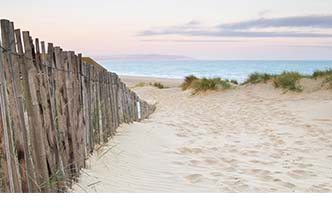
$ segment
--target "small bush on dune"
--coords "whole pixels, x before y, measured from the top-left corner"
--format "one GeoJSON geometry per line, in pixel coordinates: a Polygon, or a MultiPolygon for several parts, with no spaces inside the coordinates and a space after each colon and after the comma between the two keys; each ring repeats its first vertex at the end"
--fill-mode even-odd
{"type": "Polygon", "coordinates": [[[324,70],[317,70],[313,73],[312,77],[316,79],[319,77],[330,77],[328,76],[332,77],[332,69],[328,69],[324,70]]]}
{"type": "Polygon", "coordinates": [[[265,73],[260,73],[256,72],[248,76],[248,79],[242,84],[247,84],[249,83],[254,84],[262,82],[266,83],[269,80],[273,78],[273,75],[265,73]]]}
{"type": "Polygon", "coordinates": [[[237,85],[239,84],[237,80],[233,80],[225,79],[225,81],[232,84],[237,85]]]}
{"type": "Polygon", "coordinates": [[[159,82],[153,82],[155,83],[150,83],[150,85],[160,89],[163,89],[168,88],[159,82]]]}
{"type": "Polygon", "coordinates": [[[140,82],[138,83],[133,87],[143,87],[147,84],[144,82],[140,82]]]}
{"type": "Polygon", "coordinates": [[[324,81],[325,84],[326,82],[329,86],[329,88],[332,88],[332,75],[330,75],[326,77],[324,81]]]}
{"type": "Polygon", "coordinates": [[[263,82],[265,83],[269,81],[269,80],[273,80],[274,86],[277,88],[282,88],[286,90],[296,91],[300,91],[302,90],[300,86],[298,85],[298,81],[299,79],[307,77],[297,72],[286,72],[286,71],[278,75],[274,75],[265,73],[255,73],[251,74],[248,78],[243,84],[249,84],[247,83],[255,84],[263,82]]]}
{"type": "Polygon", "coordinates": [[[191,86],[193,82],[194,81],[199,79],[197,77],[193,75],[188,75],[190,76],[186,76],[183,83],[181,85],[182,90],[186,90],[191,87],[191,86]]]}
{"type": "Polygon", "coordinates": [[[304,77],[297,72],[283,72],[283,73],[274,77],[274,83],[275,87],[279,88],[279,87],[287,90],[296,91],[302,91],[302,88],[298,85],[298,81],[304,77]]]}
{"type": "Polygon", "coordinates": [[[210,90],[227,89],[231,88],[231,84],[228,82],[218,77],[212,78],[207,78],[203,77],[205,78],[194,80],[192,83],[191,87],[192,87],[194,91],[192,92],[195,94],[199,92],[202,92],[210,90]]]}
{"type": "Polygon", "coordinates": [[[237,80],[231,80],[230,82],[236,85],[238,85],[239,84],[237,80]]]}
{"type": "Polygon", "coordinates": [[[328,84],[329,88],[332,88],[332,69],[328,69],[321,71],[322,70],[317,70],[313,73],[312,77],[315,79],[319,78],[321,78],[319,77],[324,78],[323,84],[328,84]]]}

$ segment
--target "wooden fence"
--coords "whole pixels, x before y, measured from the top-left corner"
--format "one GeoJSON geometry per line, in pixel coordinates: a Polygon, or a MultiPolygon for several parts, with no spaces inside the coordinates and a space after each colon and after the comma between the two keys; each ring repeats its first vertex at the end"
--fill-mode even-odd
{"type": "Polygon", "coordinates": [[[154,111],[155,107],[142,100],[133,92],[128,89],[115,73],[111,73],[102,67],[71,51],[63,51],[60,47],[56,47],[51,43],[46,44],[33,39],[27,31],[22,32],[18,29],[14,29],[14,23],[7,20],[1,20],[0,59],[0,192],[65,192],[77,178],[81,169],[86,166],[85,162],[89,154],[93,153],[95,146],[108,141],[108,138],[115,134],[116,128],[122,123],[129,123],[146,118],[154,111]]]}

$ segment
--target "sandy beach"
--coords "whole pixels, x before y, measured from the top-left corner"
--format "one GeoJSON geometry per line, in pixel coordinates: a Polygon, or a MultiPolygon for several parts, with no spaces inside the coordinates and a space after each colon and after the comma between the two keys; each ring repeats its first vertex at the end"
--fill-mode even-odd
{"type": "Polygon", "coordinates": [[[307,89],[300,93],[290,92],[285,93],[269,84],[248,85],[225,91],[211,92],[193,96],[190,91],[183,91],[178,87],[182,80],[158,79],[126,76],[121,78],[142,98],[157,105],[157,111],[143,122],[122,125],[109,143],[102,147],[88,161],[88,169],[83,170],[78,182],[73,187],[72,192],[332,192],[332,91],[325,89],[315,89],[315,85],[308,84],[307,89]],[[171,88],[159,89],[151,86],[135,87],[140,82],[156,82],[162,83],[171,88]]]}

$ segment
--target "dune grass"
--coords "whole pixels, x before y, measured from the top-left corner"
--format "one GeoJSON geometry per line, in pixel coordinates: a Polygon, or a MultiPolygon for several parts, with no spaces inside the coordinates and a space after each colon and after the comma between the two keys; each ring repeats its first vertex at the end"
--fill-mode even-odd
{"type": "Polygon", "coordinates": [[[328,77],[327,75],[324,81],[325,84],[328,84],[329,88],[332,88],[332,75],[329,75],[328,77]]]}
{"type": "Polygon", "coordinates": [[[161,83],[159,82],[152,82],[148,83],[144,82],[140,82],[138,83],[132,87],[130,88],[135,88],[149,86],[151,86],[161,89],[169,88],[167,87],[161,83]]]}
{"type": "Polygon", "coordinates": [[[190,76],[186,76],[183,83],[181,85],[182,90],[186,90],[192,86],[193,81],[198,80],[199,78],[193,75],[188,75],[190,76]]]}
{"type": "Polygon", "coordinates": [[[256,72],[254,73],[249,75],[248,79],[242,84],[254,84],[263,82],[265,83],[274,77],[274,75],[266,73],[262,73],[256,72]]]}
{"type": "Polygon", "coordinates": [[[211,90],[227,89],[231,88],[231,84],[228,82],[218,77],[212,78],[207,78],[203,77],[203,78],[196,80],[193,81],[192,84],[193,93],[195,94],[201,92],[203,92],[211,90]]]}
{"type": "Polygon", "coordinates": [[[305,78],[315,78],[315,79],[321,76],[328,76],[332,71],[317,71],[311,75],[305,75],[298,73],[300,72],[292,71],[285,71],[280,74],[256,73],[251,74],[248,78],[242,85],[247,84],[266,83],[271,80],[276,88],[281,88],[287,91],[294,91],[299,92],[303,90],[299,84],[299,80],[305,78]]]}
{"type": "Polygon", "coordinates": [[[146,83],[144,82],[140,82],[138,83],[134,86],[132,88],[142,87],[146,86],[146,83]]]}
{"type": "Polygon", "coordinates": [[[295,72],[283,72],[282,74],[278,75],[275,76],[273,80],[275,88],[282,88],[286,90],[294,91],[298,92],[302,91],[302,89],[298,82],[301,78],[306,78],[306,76],[299,74],[301,73],[295,72]]]}
{"type": "MultiPolygon", "coordinates": [[[[193,94],[196,94],[200,92],[203,92],[211,90],[217,90],[228,89],[232,87],[232,83],[230,81],[221,79],[220,77],[209,78],[203,77],[204,78],[199,78],[193,75],[188,75],[190,76],[185,77],[184,81],[181,86],[183,91],[184,90],[191,89],[193,90],[193,94]]],[[[235,80],[234,83],[235,85],[235,80]]]]}
{"type": "Polygon", "coordinates": [[[332,88],[332,69],[327,69],[325,70],[316,70],[313,74],[312,76],[314,79],[323,78],[323,84],[327,84],[329,88],[332,88]]]}
{"type": "Polygon", "coordinates": [[[153,82],[155,83],[150,83],[150,85],[159,89],[163,89],[168,88],[166,86],[159,82],[153,82]]]}
{"type": "Polygon", "coordinates": [[[327,77],[332,77],[332,69],[327,69],[325,70],[317,70],[313,73],[312,77],[316,79],[320,77],[324,77],[329,78],[327,77]]]}
{"type": "MultiPolygon", "coordinates": [[[[301,92],[302,88],[300,84],[300,80],[305,78],[310,79],[314,79],[323,78],[323,84],[328,84],[331,89],[332,87],[332,69],[327,69],[325,70],[317,70],[311,75],[305,75],[295,71],[285,71],[279,74],[260,73],[258,72],[249,75],[249,77],[240,85],[263,83],[272,82],[275,88],[281,88],[286,91],[290,91],[301,92]]],[[[239,84],[236,80],[221,79],[220,77],[209,78],[203,77],[204,78],[199,78],[193,75],[190,75],[185,77],[184,81],[181,85],[182,90],[192,89],[194,94],[201,92],[212,90],[228,89],[239,84]]]]}

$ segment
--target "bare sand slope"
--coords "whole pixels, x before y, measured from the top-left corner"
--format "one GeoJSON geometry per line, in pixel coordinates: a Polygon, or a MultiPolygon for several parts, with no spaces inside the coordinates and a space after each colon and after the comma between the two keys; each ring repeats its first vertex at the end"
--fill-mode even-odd
{"type": "Polygon", "coordinates": [[[323,90],[314,92],[290,93],[284,94],[267,83],[221,92],[212,92],[205,95],[191,96],[190,92],[183,92],[178,88],[173,88],[161,90],[150,87],[134,88],[141,97],[149,101],[158,103],[156,112],[146,121],[120,127],[118,134],[89,161],[90,168],[83,171],[78,183],[73,188],[73,192],[239,192],[332,192],[332,90],[323,90]]]}

